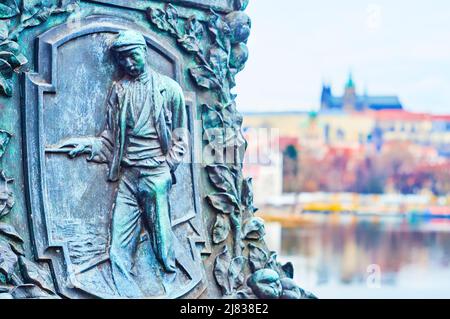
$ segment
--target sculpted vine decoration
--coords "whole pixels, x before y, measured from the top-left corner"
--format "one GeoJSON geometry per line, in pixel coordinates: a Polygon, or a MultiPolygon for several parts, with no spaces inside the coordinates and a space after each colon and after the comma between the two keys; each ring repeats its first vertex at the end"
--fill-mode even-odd
{"type": "Polygon", "coordinates": [[[17,41],[18,37],[22,31],[28,28],[37,26],[47,21],[51,15],[73,12],[77,6],[77,1],[63,7],[60,0],[30,0],[22,1],[21,5],[15,0],[3,0],[0,4],[0,94],[9,97],[13,95],[12,79],[14,74],[19,72],[28,62],[27,58],[22,54],[21,49],[17,41]]]}
{"type": "MultiPolygon", "coordinates": [[[[55,290],[50,272],[25,257],[25,253],[23,247],[24,240],[13,226],[2,221],[11,211],[14,205],[14,198],[9,186],[14,180],[7,177],[6,173],[0,168],[0,299],[10,299],[14,298],[18,299],[27,298],[58,298],[55,290]]],[[[12,135],[6,131],[0,129],[0,160],[5,153],[7,146],[12,135]]]]}
{"type": "MultiPolygon", "coordinates": [[[[14,195],[9,186],[15,181],[8,177],[4,170],[0,168],[0,299],[19,298],[58,298],[50,272],[46,269],[26,258],[23,246],[24,240],[13,226],[3,221],[10,213],[14,205],[14,195]]],[[[18,37],[23,30],[39,25],[47,21],[51,15],[75,11],[77,0],[63,7],[60,1],[30,0],[19,2],[15,0],[3,0],[0,4],[0,94],[9,97],[13,95],[13,87],[12,80],[14,73],[18,73],[29,61],[24,55],[18,43],[18,37]]],[[[13,135],[5,130],[0,130],[0,159],[2,158],[13,135]]]]}
{"type": "Polygon", "coordinates": [[[223,18],[212,10],[206,23],[200,22],[194,15],[185,20],[180,18],[177,9],[169,3],[164,9],[156,8],[149,8],[147,12],[149,20],[160,30],[168,32],[175,37],[179,45],[187,52],[195,56],[196,65],[190,68],[189,71],[196,84],[201,87],[213,91],[218,95],[220,103],[224,105],[231,103],[235,97],[230,93],[230,89],[235,86],[234,76],[242,70],[248,58],[248,50],[245,44],[250,34],[251,23],[249,18],[243,11],[237,11],[230,13],[223,18]]]}
{"type": "Polygon", "coordinates": [[[235,85],[235,75],[243,69],[248,57],[247,40],[250,34],[251,22],[249,18],[243,11],[247,7],[248,1],[235,1],[235,11],[228,14],[223,17],[212,10],[206,22],[200,22],[195,15],[185,19],[179,17],[177,9],[171,3],[164,8],[149,8],[147,14],[150,22],[159,30],[169,33],[186,52],[194,56],[195,65],[189,68],[189,72],[196,85],[216,95],[214,104],[203,104],[202,110],[203,133],[214,160],[205,169],[215,191],[205,197],[217,214],[212,231],[212,243],[224,246],[216,257],[214,265],[214,276],[225,298],[274,298],[297,299],[315,297],[297,286],[293,280],[293,268],[291,263],[282,266],[276,259],[277,255],[273,252],[268,252],[263,242],[265,232],[263,220],[253,215],[257,209],[253,205],[252,179],[242,177],[242,165],[247,144],[242,134],[242,117],[236,109],[235,96],[230,91],[235,85]],[[244,274],[248,267],[252,275],[245,281],[244,274]],[[231,241],[233,248],[230,252],[227,245],[231,241]]]}

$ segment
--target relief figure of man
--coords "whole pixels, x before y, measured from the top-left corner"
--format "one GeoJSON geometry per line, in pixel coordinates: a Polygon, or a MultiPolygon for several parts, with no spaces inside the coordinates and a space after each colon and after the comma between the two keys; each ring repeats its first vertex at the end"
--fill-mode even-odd
{"type": "Polygon", "coordinates": [[[122,78],[113,84],[107,101],[106,126],[100,136],[92,137],[71,138],[63,142],[59,147],[72,147],[69,153],[70,158],[87,153],[89,161],[109,164],[109,181],[119,183],[112,214],[110,257],[114,283],[120,295],[126,297],[138,297],[142,295],[133,273],[134,258],[143,228],[149,233],[154,253],[164,272],[173,278],[176,274],[175,255],[173,241],[174,235],[172,230],[170,218],[169,195],[175,179],[174,173],[188,149],[187,117],[182,89],[175,81],[150,69],[147,62],[147,46],[144,37],[138,32],[128,30],[119,32],[111,46],[112,53],[123,74],[122,78]]]}

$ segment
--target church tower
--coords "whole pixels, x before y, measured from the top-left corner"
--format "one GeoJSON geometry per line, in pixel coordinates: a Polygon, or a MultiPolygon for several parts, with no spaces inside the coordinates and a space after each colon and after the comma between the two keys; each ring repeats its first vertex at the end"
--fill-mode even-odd
{"type": "Polygon", "coordinates": [[[331,100],[332,98],[331,86],[324,83],[322,88],[321,101],[321,110],[327,110],[332,108],[331,100]]]}
{"type": "Polygon", "coordinates": [[[348,111],[354,111],[358,108],[356,107],[357,101],[356,91],[355,82],[354,84],[352,73],[350,73],[349,76],[348,80],[346,84],[345,89],[343,100],[343,110],[348,111]]]}

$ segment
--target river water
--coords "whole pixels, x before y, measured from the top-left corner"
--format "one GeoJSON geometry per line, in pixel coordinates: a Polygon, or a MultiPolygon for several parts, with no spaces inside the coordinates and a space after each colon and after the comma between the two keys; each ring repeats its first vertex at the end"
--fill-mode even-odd
{"type": "Polygon", "coordinates": [[[280,256],[282,262],[291,261],[295,268],[295,280],[303,287],[311,291],[321,298],[450,298],[450,219],[391,217],[384,218],[345,216],[336,217],[325,215],[315,215],[313,223],[297,228],[283,228],[280,232],[281,241],[279,242],[280,256]]]}

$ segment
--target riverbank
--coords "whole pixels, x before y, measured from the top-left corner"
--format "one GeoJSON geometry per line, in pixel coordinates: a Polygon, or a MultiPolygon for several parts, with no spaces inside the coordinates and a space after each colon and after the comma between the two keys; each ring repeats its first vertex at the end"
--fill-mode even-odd
{"type": "Polygon", "coordinates": [[[404,195],[400,194],[387,194],[379,195],[347,193],[302,193],[298,194],[284,194],[281,196],[268,198],[260,207],[262,212],[270,219],[285,218],[276,216],[280,215],[291,219],[295,224],[298,218],[299,223],[307,222],[308,219],[297,217],[306,213],[324,213],[331,214],[335,213],[372,216],[425,216],[450,218],[450,196],[444,196],[438,197],[431,194],[404,195]]]}

